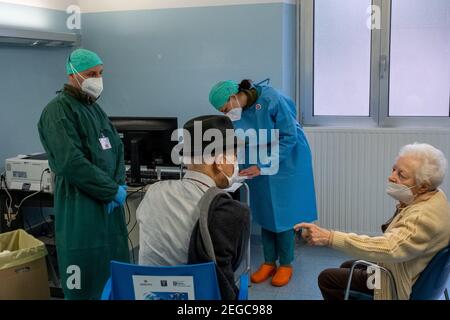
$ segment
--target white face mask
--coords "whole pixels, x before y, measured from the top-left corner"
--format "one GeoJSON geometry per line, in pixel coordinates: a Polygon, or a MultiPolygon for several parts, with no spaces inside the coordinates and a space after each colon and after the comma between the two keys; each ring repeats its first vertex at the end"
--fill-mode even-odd
{"type": "Polygon", "coordinates": [[[82,91],[90,95],[96,99],[100,96],[103,90],[103,78],[99,77],[101,78],[88,78],[84,80],[81,86],[82,91]]]}
{"type": "Polygon", "coordinates": [[[242,108],[238,99],[236,96],[231,96],[235,98],[238,104],[238,107],[234,108],[227,113],[226,114],[231,120],[232,121],[238,121],[241,119],[242,115],[242,108]]]}
{"type": "Polygon", "coordinates": [[[100,96],[103,90],[103,79],[102,77],[98,78],[84,78],[79,72],[75,70],[72,64],[70,63],[73,72],[78,74],[84,81],[81,85],[80,84],[77,78],[75,78],[78,84],[80,85],[82,91],[88,94],[96,99],[100,96]]]}
{"type": "Polygon", "coordinates": [[[396,200],[397,200],[405,204],[411,204],[414,200],[415,197],[412,192],[411,189],[415,187],[416,186],[408,187],[404,185],[388,182],[386,190],[386,193],[396,200]]]}
{"type": "Polygon", "coordinates": [[[226,177],[228,181],[228,186],[226,187],[231,187],[232,185],[238,181],[239,175],[239,167],[238,162],[236,159],[234,165],[234,170],[232,175],[230,178],[224,171],[223,173],[225,177],[226,177]]]}

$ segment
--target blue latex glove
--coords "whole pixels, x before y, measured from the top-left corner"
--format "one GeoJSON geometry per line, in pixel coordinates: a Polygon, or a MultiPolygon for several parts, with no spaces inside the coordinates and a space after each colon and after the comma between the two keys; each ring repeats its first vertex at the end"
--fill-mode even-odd
{"type": "MultiPolygon", "coordinates": [[[[128,191],[128,187],[125,183],[124,185],[120,185],[121,187],[125,189],[126,193],[128,191]]],[[[127,195],[125,198],[125,203],[126,201],[127,195]]]]}
{"type": "Polygon", "coordinates": [[[127,195],[127,191],[128,187],[125,185],[120,185],[118,189],[117,193],[114,200],[118,205],[123,206],[125,202],[127,195]]]}
{"type": "Polygon", "coordinates": [[[113,213],[116,208],[120,206],[119,205],[117,202],[113,201],[112,201],[106,205],[105,206],[107,213],[109,214],[113,213]]]}

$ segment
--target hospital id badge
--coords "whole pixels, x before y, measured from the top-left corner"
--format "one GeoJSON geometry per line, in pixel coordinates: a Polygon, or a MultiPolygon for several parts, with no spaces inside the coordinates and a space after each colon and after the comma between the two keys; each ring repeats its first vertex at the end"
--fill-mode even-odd
{"type": "Polygon", "coordinates": [[[103,150],[108,150],[112,148],[111,144],[108,137],[103,137],[99,139],[101,146],[103,150]]]}

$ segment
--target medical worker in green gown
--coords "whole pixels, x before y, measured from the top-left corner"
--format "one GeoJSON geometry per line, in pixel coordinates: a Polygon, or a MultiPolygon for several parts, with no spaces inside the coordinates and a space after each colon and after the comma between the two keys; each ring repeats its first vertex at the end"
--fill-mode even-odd
{"type": "Polygon", "coordinates": [[[66,299],[99,299],[104,285],[109,276],[109,264],[112,259],[129,263],[129,254],[123,206],[127,196],[125,181],[124,153],[121,139],[97,101],[103,89],[102,75],[103,71],[103,63],[96,53],[83,49],[76,49],[67,60],[66,70],[69,82],[45,108],[41,116],[38,126],[41,141],[48,155],[50,168],[56,177],[54,198],[56,246],[61,282],[66,299]]]}

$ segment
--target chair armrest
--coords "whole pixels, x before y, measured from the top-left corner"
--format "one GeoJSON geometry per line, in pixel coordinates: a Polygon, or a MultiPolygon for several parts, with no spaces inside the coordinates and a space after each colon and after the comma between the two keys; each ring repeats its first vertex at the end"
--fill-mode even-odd
{"type": "Polygon", "coordinates": [[[244,274],[240,276],[240,284],[238,300],[248,300],[248,289],[249,279],[248,274],[244,274]]]}
{"type": "Polygon", "coordinates": [[[101,296],[101,300],[111,300],[112,296],[111,298],[111,278],[108,278],[108,279],[105,285],[101,296]]]}
{"type": "Polygon", "coordinates": [[[386,273],[388,277],[392,287],[393,295],[393,300],[398,300],[397,289],[396,285],[395,280],[391,272],[385,268],[373,263],[363,260],[358,260],[353,263],[350,273],[347,286],[345,293],[345,300],[348,300],[349,298],[350,291],[352,278],[354,270],[357,265],[361,265],[370,266],[374,267],[386,273]]]}

